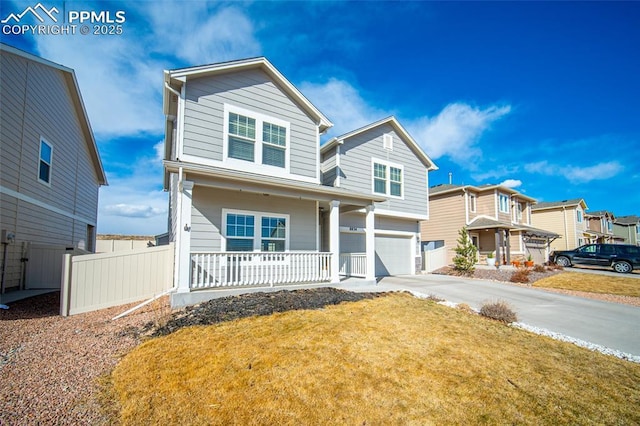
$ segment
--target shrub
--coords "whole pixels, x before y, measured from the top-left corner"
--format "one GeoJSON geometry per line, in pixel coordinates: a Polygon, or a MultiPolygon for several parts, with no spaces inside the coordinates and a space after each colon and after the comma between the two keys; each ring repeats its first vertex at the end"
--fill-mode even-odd
{"type": "Polygon", "coordinates": [[[517,321],[517,317],[516,313],[512,310],[509,304],[503,301],[499,301],[495,302],[484,303],[480,309],[479,314],[485,317],[506,323],[511,323],[517,321]]]}
{"type": "Polygon", "coordinates": [[[542,265],[537,264],[533,266],[533,271],[538,273],[542,273],[546,271],[545,267],[542,265]]]}
{"type": "Polygon", "coordinates": [[[459,237],[457,241],[458,245],[454,250],[456,254],[453,260],[455,270],[469,276],[474,272],[476,259],[477,250],[468,234],[466,227],[463,227],[459,232],[459,237]]]}
{"type": "Polygon", "coordinates": [[[442,302],[446,300],[439,297],[434,294],[429,294],[426,299],[426,300],[436,302],[442,302]]]}
{"type": "Polygon", "coordinates": [[[469,305],[464,303],[460,303],[455,307],[459,310],[469,314],[475,314],[476,312],[469,305]]]}
{"type": "Polygon", "coordinates": [[[528,283],[529,281],[529,276],[530,272],[528,269],[522,268],[517,268],[512,274],[510,278],[510,281],[516,283],[528,283]]]}

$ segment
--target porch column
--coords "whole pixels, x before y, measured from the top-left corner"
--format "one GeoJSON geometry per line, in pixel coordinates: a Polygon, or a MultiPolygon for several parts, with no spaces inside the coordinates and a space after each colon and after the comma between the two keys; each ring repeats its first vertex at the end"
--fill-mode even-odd
{"type": "Polygon", "coordinates": [[[332,254],[331,259],[331,283],[340,283],[339,266],[340,244],[339,220],[340,208],[340,202],[336,200],[330,201],[329,230],[329,249],[332,254]]]}
{"type": "Polygon", "coordinates": [[[179,184],[181,189],[179,195],[181,200],[180,219],[177,230],[179,234],[179,243],[176,249],[178,258],[177,266],[178,268],[178,287],[177,292],[182,293],[190,291],[191,262],[190,247],[191,216],[192,202],[192,194],[194,182],[190,181],[183,181],[179,184]]]}
{"type": "Polygon", "coordinates": [[[496,259],[498,263],[499,266],[503,263],[501,257],[501,244],[500,231],[497,227],[495,230],[495,241],[496,259]]]}
{"type": "Polygon", "coordinates": [[[511,230],[507,229],[504,231],[506,240],[505,242],[506,246],[505,253],[506,251],[506,260],[508,265],[511,264],[511,256],[510,237],[510,231],[511,230]]]}
{"type": "Polygon", "coordinates": [[[366,249],[366,271],[365,280],[375,280],[375,220],[374,205],[370,205],[366,207],[365,233],[366,239],[365,245],[366,249]]]}

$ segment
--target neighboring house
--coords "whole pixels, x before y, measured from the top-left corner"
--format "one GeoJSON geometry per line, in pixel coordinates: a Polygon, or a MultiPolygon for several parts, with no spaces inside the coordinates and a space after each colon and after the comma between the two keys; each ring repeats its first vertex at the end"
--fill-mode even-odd
{"type": "Polygon", "coordinates": [[[531,213],[535,200],[513,189],[500,185],[483,185],[479,186],[443,184],[429,188],[429,220],[421,223],[421,231],[424,244],[435,247],[447,246],[447,259],[450,264],[454,256],[460,229],[466,227],[474,244],[478,249],[479,255],[478,260],[483,261],[487,254],[492,253],[503,263],[509,263],[513,260],[521,260],[530,254],[538,264],[547,261],[549,242],[558,237],[557,233],[543,229],[537,229],[532,226],[531,213]]]}
{"type": "Polygon", "coordinates": [[[532,207],[532,224],[537,227],[543,228],[556,233],[562,237],[551,243],[551,250],[570,250],[587,243],[594,242],[597,237],[596,233],[590,230],[585,215],[588,208],[586,202],[581,198],[566,200],[554,202],[540,202],[532,207]]]}
{"type": "MultiPolygon", "coordinates": [[[[333,124],[291,84],[266,58],[250,59],[165,71],[164,110],[166,117],[165,150],[165,187],[169,192],[169,240],[176,243],[175,281],[177,292],[172,300],[174,304],[189,303],[199,296],[191,290],[223,286],[258,285],[328,281],[339,282],[340,273],[374,279],[376,272],[376,230],[390,231],[389,236],[410,238],[417,228],[405,227],[408,218],[393,216],[396,197],[407,207],[411,203],[400,199],[415,194],[414,186],[426,185],[427,161],[414,151],[415,145],[393,118],[345,136],[342,140],[356,152],[358,148],[349,139],[362,135],[370,140],[360,143],[380,145],[364,151],[385,153],[383,143],[389,139],[377,132],[388,133],[406,171],[400,174],[402,196],[395,197],[398,171],[392,173],[390,161],[384,180],[385,192],[375,192],[374,173],[371,157],[360,161],[367,166],[359,173],[369,185],[357,184],[355,176],[347,176],[344,182],[356,189],[324,185],[321,170],[320,136],[333,124]],[[357,255],[340,257],[341,231],[363,232],[365,245],[357,255]],[[416,180],[414,168],[420,164],[422,175],[416,180]],[[378,209],[393,213],[378,215],[378,209]],[[405,155],[414,152],[415,161],[405,155]]],[[[414,220],[425,217],[427,208],[425,195],[421,200],[423,207],[414,220]]],[[[323,148],[325,159],[331,155],[334,143],[323,148]]],[[[414,254],[416,249],[407,250],[408,255],[414,254]]]]}
{"type": "Polygon", "coordinates": [[[93,252],[95,248],[98,195],[100,185],[106,185],[107,181],[73,70],[6,45],[0,44],[0,67],[1,71],[0,110],[1,163],[0,172],[0,227],[2,231],[3,289],[60,288],[61,253],[77,250],[93,252]]]}
{"type": "MultiPolygon", "coordinates": [[[[351,191],[386,197],[386,201],[375,203],[375,276],[413,274],[420,269],[420,221],[429,219],[428,172],[438,168],[394,117],[390,117],[330,140],[321,147],[323,184],[351,191]]],[[[348,254],[365,253],[365,230],[366,212],[362,209],[340,215],[340,246],[343,265],[348,254]]]]}
{"type": "Polygon", "coordinates": [[[615,219],[613,225],[614,235],[622,240],[624,244],[640,245],[640,217],[633,215],[622,216],[615,219]]]}
{"type": "Polygon", "coordinates": [[[604,210],[602,211],[590,212],[585,214],[585,218],[587,222],[588,229],[593,235],[588,242],[591,243],[606,243],[610,244],[621,243],[624,240],[618,237],[614,234],[614,229],[613,225],[615,220],[613,213],[604,210]]]}

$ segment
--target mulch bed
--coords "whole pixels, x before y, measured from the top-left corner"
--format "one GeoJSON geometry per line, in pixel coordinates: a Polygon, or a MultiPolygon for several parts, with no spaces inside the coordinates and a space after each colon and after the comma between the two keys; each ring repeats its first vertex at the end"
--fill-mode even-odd
{"type": "MultiPolygon", "coordinates": [[[[471,274],[462,274],[454,269],[453,267],[447,266],[432,272],[434,274],[440,275],[461,276],[470,278],[481,279],[504,282],[511,282],[511,277],[516,271],[512,269],[477,269],[471,274]]],[[[550,270],[546,268],[544,272],[535,272],[531,269],[528,276],[529,280],[528,285],[530,285],[536,281],[563,272],[556,269],[550,270]]]]}
{"type": "Polygon", "coordinates": [[[151,336],[155,337],[169,334],[181,328],[196,325],[208,325],[248,317],[270,315],[277,312],[283,312],[293,310],[320,309],[328,305],[334,305],[344,302],[353,302],[382,296],[386,293],[358,293],[332,288],[315,288],[317,289],[285,290],[274,292],[261,292],[249,293],[236,296],[214,299],[173,313],[165,325],[156,328],[151,332],[151,336]]]}

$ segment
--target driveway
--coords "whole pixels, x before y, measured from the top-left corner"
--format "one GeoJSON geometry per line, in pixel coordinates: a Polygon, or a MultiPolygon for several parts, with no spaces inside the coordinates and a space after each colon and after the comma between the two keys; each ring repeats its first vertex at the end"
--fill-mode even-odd
{"type": "Polygon", "coordinates": [[[640,334],[637,329],[640,322],[640,308],[632,306],[589,299],[549,292],[542,290],[493,282],[438,275],[385,277],[376,286],[346,281],[339,287],[354,291],[411,291],[429,295],[434,295],[451,302],[467,304],[478,310],[483,303],[489,301],[504,300],[514,308],[520,322],[600,345],[640,357],[640,334]]]}

